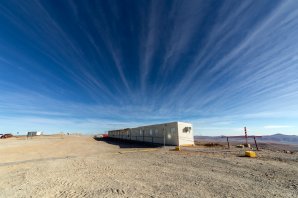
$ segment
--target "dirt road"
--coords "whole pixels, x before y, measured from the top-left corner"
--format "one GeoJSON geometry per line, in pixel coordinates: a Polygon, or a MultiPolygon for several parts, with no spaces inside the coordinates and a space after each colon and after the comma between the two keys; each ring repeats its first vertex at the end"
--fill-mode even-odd
{"type": "Polygon", "coordinates": [[[90,137],[78,136],[46,136],[27,140],[23,138],[0,140],[0,197],[298,197],[298,153],[288,154],[264,150],[258,153],[257,159],[239,157],[243,150],[234,150],[230,152],[206,152],[206,150],[186,151],[176,152],[161,148],[135,148],[131,145],[120,144],[120,146],[116,143],[112,144],[100,141],[96,141],[90,137]]]}

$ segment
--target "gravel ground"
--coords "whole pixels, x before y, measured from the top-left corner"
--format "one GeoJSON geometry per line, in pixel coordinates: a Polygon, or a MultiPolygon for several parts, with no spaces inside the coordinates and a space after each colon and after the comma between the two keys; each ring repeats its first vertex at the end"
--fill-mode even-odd
{"type": "Polygon", "coordinates": [[[164,148],[143,148],[139,145],[111,143],[96,141],[90,137],[78,136],[54,136],[50,137],[40,137],[27,140],[23,138],[13,138],[0,141],[0,197],[205,197],[298,197],[298,153],[289,154],[270,150],[263,150],[258,152],[258,158],[249,158],[241,157],[245,150],[234,148],[230,150],[223,148],[205,148],[201,147],[185,148],[181,151],[170,151],[170,147],[164,148]]]}

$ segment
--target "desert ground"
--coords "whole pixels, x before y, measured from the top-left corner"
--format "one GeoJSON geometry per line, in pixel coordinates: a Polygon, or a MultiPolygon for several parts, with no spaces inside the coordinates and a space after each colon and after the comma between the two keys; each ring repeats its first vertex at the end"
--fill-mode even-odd
{"type": "Polygon", "coordinates": [[[232,147],[229,151],[224,146],[208,147],[201,145],[190,148],[182,148],[182,151],[172,151],[172,147],[149,147],[131,143],[103,141],[97,141],[87,136],[69,136],[58,135],[54,136],[44,136],[28,139],[24,137],[12,138],[0,140],[0,197],[140,197],[253,197],[298,197],[298,152],[287,153],[277,149],[271,150],[264,147],[261,151],[257,151],[257,158],[242,157],[245,149],[232,147]]]}

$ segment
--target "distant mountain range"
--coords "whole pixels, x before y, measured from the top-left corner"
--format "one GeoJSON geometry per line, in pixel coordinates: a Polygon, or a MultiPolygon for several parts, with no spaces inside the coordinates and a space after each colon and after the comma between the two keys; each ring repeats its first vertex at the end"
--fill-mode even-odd
{"type": "Polygon", "coordinates": [[[298,144],[298,136],[296,135],[289,135],[279,134],[275,134],[273,135],[263,136],[261,140],[264,141],[266,141],[271,142],[269,141],[276,142],[282,142],[293,143],[298,144]]]}
{"type": "MultiPolygon", "coordinates": [[[[288,135],[282,134],[278,133],[280,134],[268,135],[262,136],[262,138],[258,138],[258,141],[263,142],[272,142],[283,143],[298,144],[298,136],[296,135],[288,135]]],[[[225,138],[222,138],[222,136],[195,136],[195,140],[208,140],[221,141],[225,141],[225,138]]],[[[241,138],[238,139],[239,140],[241,140],[241,138]]],[[[233,139],[236,140],[237,140],[237,139],[233,139]]]]}

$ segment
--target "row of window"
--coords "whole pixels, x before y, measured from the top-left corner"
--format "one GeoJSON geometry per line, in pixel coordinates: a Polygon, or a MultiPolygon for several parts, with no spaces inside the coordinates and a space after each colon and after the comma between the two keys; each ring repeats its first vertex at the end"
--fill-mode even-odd
{"type": "MultiPolygon", "coordinates": [[[[129,135],[129,131],[110,131],[109,133],[111,136],[124,135],[129,135]]],[[[156,137],[159,133],[159,130],[157,129],[150,129],[147,131],[147,133],[148,131],[150,136],[155,135],[156,137]]],[[[138,130],[140,131],[134,130],[133,129],[132,134],[137,134],[139,132],[140,136],[142,136],[144,132],[145,135],[146,131],[142,129],[140,129],[138,130]]],[[[171,129],[170,127],[170,132],[173,136],[176,131],[176,129],[177,128],[173,127],[171,129]]]]}

